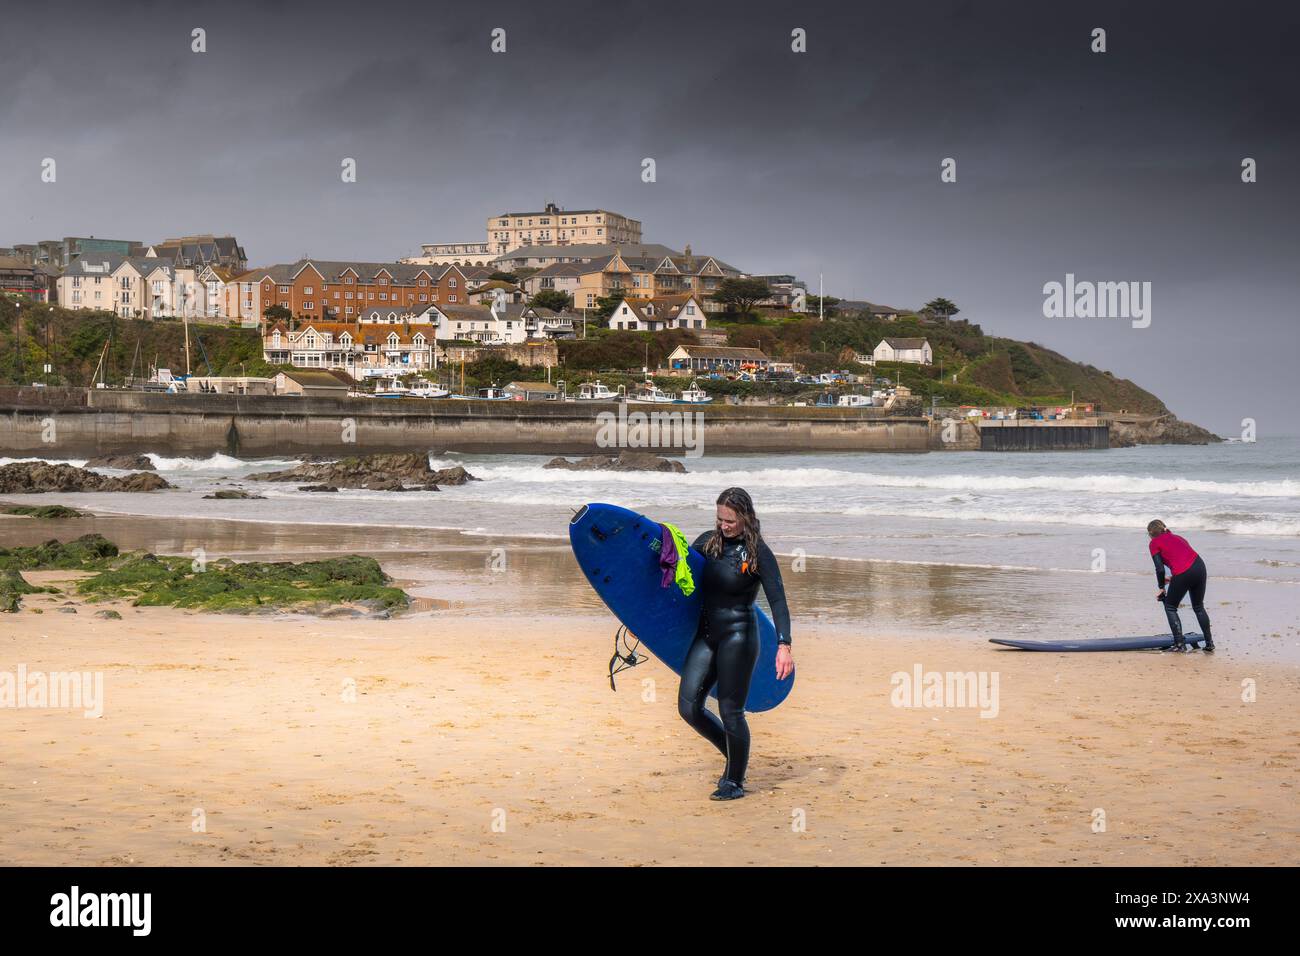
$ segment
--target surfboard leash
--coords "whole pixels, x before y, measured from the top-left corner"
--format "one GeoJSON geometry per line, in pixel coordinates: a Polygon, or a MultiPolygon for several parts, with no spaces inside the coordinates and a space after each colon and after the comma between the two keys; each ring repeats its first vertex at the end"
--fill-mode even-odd
{"type": "Polygon", "coordinates": [[[630,646],[628,640],[630,633],[625,625],[621,625],[616,632],[614,640],[614,653],[609,662],[609,677],[611,689],[616,691],[615,674],[634,667],[648,659],[648,655],[638,656],[636,652],[640,644],[640,640],[632,636],[636,646],[630,646]],[[624,649],[620,650],[620,643],[624,649]]]}

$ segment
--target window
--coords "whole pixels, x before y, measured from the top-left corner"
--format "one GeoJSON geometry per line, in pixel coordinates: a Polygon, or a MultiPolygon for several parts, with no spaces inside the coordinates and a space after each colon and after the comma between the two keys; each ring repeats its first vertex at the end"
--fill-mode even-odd
{"type": "Polygon", "coordinates": [[[288,294],[290,291],[290,286],[286,285],[282,285],[278,287],[278,292],[281,294],[288,294]]]}
{"type": "Polygon", "coordinates": [[[352,315],[354,311],[352,307],[346,307],[345,310],[345,315],[352,315]]]}
{"type": "Polygon", "coordinates": [[[305,286],[303,291],[305,295],[313,295],[313,287],[309,286],[305,286]]]}
{"type": "Polygon", "coordinates": [[[449,288],[457,288],[457,282],[455,278],[451,278],[449,281],[449,288]]]}
{"type": "Polygon", "coordinates": [[[350,285],[354,284],[354,278],[350,276],[344,280],[346,284],[350,285]]]}
{"type": "MultiPolygon", "coordinates": [[[[345,293],[345,300],[352,300],[354,296],[353,292],[349,291],[345,293]]],[[[337,292],[336,295],[337,297],[337,292]]]]}
{"type": "Polygon", "coordinates": [[[379,299],[382,300],[387,300],[388,297],[386,292],[380,292],[379,295],[379,299]]]}

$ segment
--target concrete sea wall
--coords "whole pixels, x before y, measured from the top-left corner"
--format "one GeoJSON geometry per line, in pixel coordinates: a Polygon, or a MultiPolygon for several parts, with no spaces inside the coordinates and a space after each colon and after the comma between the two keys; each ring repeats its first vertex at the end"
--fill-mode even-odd
{"type": "Polygon", "coordinates": [[[166,394],[94,389],[0,388],[0,456],[76,457],[107,454],[156,452],[199,457],[221,452],[241,457],[304,455],[349,455],[397,451],[509,452],[566,455],[612,453],[623,447],[678,453],[696,447],[708,452],[866,451],[922,452],[936,446],[928,418],[888,416],[880,409],[830,409],[717,405],[703,407],[537,402],[485,402],[166,394]],[[653,438],[641,415],[653,411],[661,415],[658,444],[639,444],[653,438]]]}

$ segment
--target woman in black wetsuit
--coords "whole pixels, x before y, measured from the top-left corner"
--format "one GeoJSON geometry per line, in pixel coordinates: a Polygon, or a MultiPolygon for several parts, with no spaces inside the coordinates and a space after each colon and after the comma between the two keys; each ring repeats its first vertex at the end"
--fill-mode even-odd
{"type": "Polygon", "coordinates": [[[683,666],[679,697],[679,714],[699,733],[707,739],[726,757],[726,768],[711,799],[728,800],[745,796],[743,786],[750,748],[750,734],[743,711],[760,646],[754,604],[760,582],[771,608],[779,642],[775,675],[782,680],[793,671],[789,613],[777,560],[760,535],[760,525],[749,494],[740,488],[728,488],[717,499],[716,530],[701,535],[692,546],[707,558],[700,580],[703,602],[700,624],[683,666]],[[707,694],[716,680],[721,720],[704,707],[707,694]]]}

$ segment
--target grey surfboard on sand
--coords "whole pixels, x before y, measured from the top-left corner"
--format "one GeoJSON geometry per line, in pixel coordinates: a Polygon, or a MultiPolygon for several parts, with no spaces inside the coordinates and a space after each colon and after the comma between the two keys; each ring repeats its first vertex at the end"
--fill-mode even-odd
{"type": "MultiPolygon", "coordinates": [[[[1156,649],[1163,649],[1173,646],[1173,637],[1167,634],[1158,636],[1101,638],[1070,641],[1065,640],[1045,641],[1006,639],[990,639],[991,643],[1022,650],[1058,652],[1105,652],[1156,649]]],[[[1205,640],[1201,634],[1184,634],[1184,639],[1189,646],[1198,646],[1205,640]]]]}

